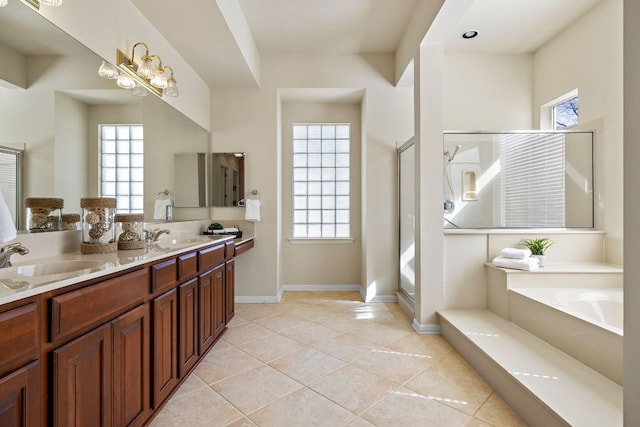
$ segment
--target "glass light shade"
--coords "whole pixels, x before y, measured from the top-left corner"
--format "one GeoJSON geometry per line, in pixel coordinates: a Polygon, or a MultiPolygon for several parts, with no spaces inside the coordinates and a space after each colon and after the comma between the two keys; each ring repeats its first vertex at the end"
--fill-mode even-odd
{"type": "Polygon", "coordinates": [[[144,55],[141,59],[141,64],[137,70],[137,74],[145,79],[149,80],[153,76],[154,70],[152,63],[152,59],[148,55],[144,55]]]}
{"type": "Polygon", "coordinates": [[[160,68],[156,68],[156,69],[150,81],[151,85],[155,87],[163,89],[167,87],[167,79],[165,75],[163,70],[160,68]]]}
{"type": "Polygon", "coordinates": [[[7,0],[0,0],[0,7],[3,7],[7,5],[7,0]]]}
{"type": "Polygon", "coordinates": [[[163,94],[170,97],[177,97],[179,93],[177,88],[176,81],[173,77],[170,77],[167,81],[167,87],[164,89],[163,94]]]}
{"type": "Polygon", "coordinates": [[[40,0],[40,3],[43,5],[56,7],[61,6],[63,1],[61,0],[40,0]]]}
{"type": "Polygon", "coordinates": [[[119,74],[119,73],[116,67],[106,61],[103,60],[102,63],[99,68],[98,74],[102,77],[108,79],[114,79],[118,78],[119,74]]]}
{"type": "Polygon", "coordinates": [[[147,96],[148,93],[145,87],[143,86],[137,83],[136,83],[134,88],[132,90],[132,94],[135,96],[141,96],[139,97],[147,96]]]}
{"type": "Polygon", "coordinates": [[[129,76],[124,73],[121,73],[118,78],[117,81],[117,85],[122,88],[127,89],[132,89],[134,88],[136,84],[134,80],[129,76]]]}

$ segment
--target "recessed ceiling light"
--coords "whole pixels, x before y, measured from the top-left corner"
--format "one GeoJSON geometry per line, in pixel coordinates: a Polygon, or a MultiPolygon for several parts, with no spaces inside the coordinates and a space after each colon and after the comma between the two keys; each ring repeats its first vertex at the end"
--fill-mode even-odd
{"type": "Polygon", "coordinates": [[[465,39],[471,39],[477,36],[478,34],[478,32],[474,30],[470,30],[472,31],[467,31],[462,34],[462,38],[465,39]]]}

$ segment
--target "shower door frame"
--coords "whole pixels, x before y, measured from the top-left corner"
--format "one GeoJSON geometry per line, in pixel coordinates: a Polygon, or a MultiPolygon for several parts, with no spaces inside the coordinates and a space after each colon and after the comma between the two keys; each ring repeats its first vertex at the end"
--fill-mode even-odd
{"type": "MultiPolygon", "coordinates": [[[[409,149],[415,147],[415,141],[414,137],[412,137],[397,147],[397,184],[398,198],[397,203],[398,225],[398,282],[397,291],[410,305],[412,309],[415,309],[415,269],[414,272],[414,294],[412,295],[403,288],[402,283],[403,285],[402,276],[403,278],[401,259],[403,250],[402,245],[402,200],[403,191],[402,190],[402,169],[401,162],[402,154],[409,149]]],[[[412,187],[415,191],[415,156],[414,158],[414,176],[412,182],[412,187]]],[[[414,232],[413,237],[415,246],[415,221],[414,224],[414,232]]],[[[415,204],[414,206],[414,222],[415,220],[415,204]]],[[[414,197],[415,194],[410,194],[410,197],[414,197]]]]}

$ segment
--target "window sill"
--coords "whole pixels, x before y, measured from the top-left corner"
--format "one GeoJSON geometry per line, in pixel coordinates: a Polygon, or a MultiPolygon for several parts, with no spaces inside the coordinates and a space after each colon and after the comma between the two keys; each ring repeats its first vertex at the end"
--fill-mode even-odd
{"type": "Polygon", "coordinates": [[[356,240],[353,238],[288,238],[289,243],[294,244],[351,244],[356,240]]]}

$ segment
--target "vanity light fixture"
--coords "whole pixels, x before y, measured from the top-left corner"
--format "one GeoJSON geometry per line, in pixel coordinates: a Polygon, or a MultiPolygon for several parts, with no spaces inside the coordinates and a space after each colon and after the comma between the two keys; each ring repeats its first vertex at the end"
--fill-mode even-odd
{"type": "Polygon", "coordinates": [[[171,73],[169,78],[167,78],[167,86],[164,90],[164,95],[171,97],[177,97],[179,93],[178,90],[175,77],[174,76],[172,67],[168,66],[164,66],[165,69],[169,69],[171,73]]]}
{"type": "MultiPolygon", "coordinates": [[[[53,7],[61,6],[63,0],[20,0],[25,4],[35,9],[35,10],[39,10],[40,4],[48,6],[55,6],[53,7]]],[[[0,7],[4,7],[8,5],[8,0],[0,0],[0,7]]]]}
{"type": "Polygon", "coordinates": [[[132,95],[141,97],[146,96],[147,96],[148,92],[146,88],[145,90],[145,87],[137,83],[135,83],[135,87],[132,88],[132,95]]]}
{"type": "Polygon", "coordinates": [[[116,79],[119,77],[119,73],[117,68],[111,64],[104,60],[103,59],[102,63],[99,68],[98,72],[99,76],[108,79],[116,79]]]}
{"type": "Polygon", "coordinates": [[[173,69],[169,66],[163,66],[161,58],[157,55],[153,54],[149,54],[148,46],[142,42],[137,42],[132,49],[132,54],[129,58],[125,53],[118,49],[116,53],[116,62],[117,66],[120,71],[117,82],[118,86],[128,89],[135,89],[135,95],[140,96],[146,96],[142,92],[142,88],[160,97],[164,95],[171,97],[179,96],[175,78],[173,74],[173,69]],[[145,52],[142,56],[140,65],[133,60],[136,47],[141,45],[145,47],[145,52]],[[168,69],[171,73],[167,79],[166,73],[168,69]],[[154,67],[153,62],[157,58],[157,66],[154,67]],[[147,72],[151,69],[151,73],[147,72]]]}

